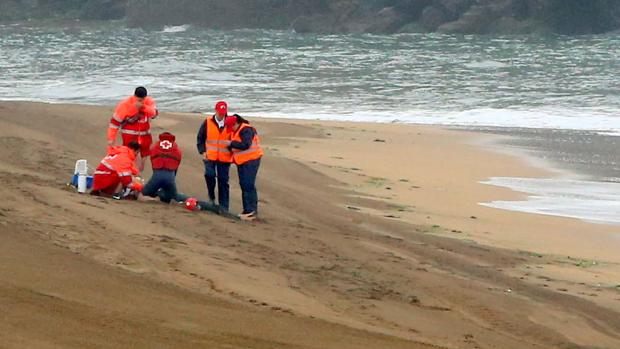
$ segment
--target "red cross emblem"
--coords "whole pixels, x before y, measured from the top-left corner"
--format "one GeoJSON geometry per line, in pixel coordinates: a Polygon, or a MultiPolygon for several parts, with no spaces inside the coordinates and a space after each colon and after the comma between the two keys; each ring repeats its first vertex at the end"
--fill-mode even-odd
{"type": "Polygon", "coordinates": [[[165,141],[161,141],[159,145],[160,145],[161,148],[165,150],[169,150],[173,147],[173,143],[167,140],[163,140],[165,141]]]}

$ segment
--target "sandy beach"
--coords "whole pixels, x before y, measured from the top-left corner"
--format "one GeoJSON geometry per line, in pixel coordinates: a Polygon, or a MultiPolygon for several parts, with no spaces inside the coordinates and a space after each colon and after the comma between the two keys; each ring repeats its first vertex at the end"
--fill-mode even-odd
{"type": "MultiPolygon", "coordinates": [[[[0,195],[0,310],[0,347],[15,348],[500,348],[620,348],[620,227],[589,223],[574,219],[505,211],[479,205],[487,201],[524,199],[524,194],[479,183],[491,177],[553,177],[553,170],[517,151],[498,145],[504,136],[411,125],[326,122],[251,118],[261,135],[266,154],[258,177],[262,222],[254,224],[234,222],[212,214],[188,212],[180,207],[153,203],[123,202],[79,195],[66,186],[76,159],[85,158],[94,166],[105,154],[105,133],[112,107],[103,107],[17,102],[0,102],[0,195]]],[[[183,193],[206,197],[201,158],[195,151],[195,133],[204,117],[198,114],[164,113],[154,123],[154,132],[173,131],[185,155],[177,180],[183,193]]],[[[236,173],[232,171],[232,210],[240,210],[240,196],[236,173]]]]}

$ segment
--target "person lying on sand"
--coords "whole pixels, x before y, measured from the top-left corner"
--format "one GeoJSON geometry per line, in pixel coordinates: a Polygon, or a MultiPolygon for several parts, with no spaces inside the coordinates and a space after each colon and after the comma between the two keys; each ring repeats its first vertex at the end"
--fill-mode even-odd
{"type": "Polygon", "coordinates": [[[150,121],[158,116],[158,111],[155,102],[152,98],[147,96],[148,93],[145,87],[137,87],[133,95],[120,102],[117,106],[110,122],[107,134],[108,142],[108,146],[113,146],[115,142],[117,135],[120,129],[123,145],[127,146],[130,142],[134,141],[141,145],[138,167],[143,172],[146,160],[149,156],[152,139],[150,132],[150,121]]]}
{"type": "Polygon", "coordinates": [[[230,216],[227,208],[223,208],[215,204],[211,201],[201,201],[178,192],[176,184],[176,175],[182,159],[182,153],[176,142],[176,137],[167,131],[159,135],[159,140],[151,149],[151,162],[153,171],[153,175],[144,187],[141,194],[138,199],[141,201],[154,201],[159,200],[165,203],[170,203],[174,201],[185,205],[189,200],[190,204],[185,206],[189,209],[194,210],[209,211],[226,216],[230,216]]]}
{"type": "Polygon", "coordinates": [[[132,140],[127,146],[116,146],[108,148],[108,153],[101,161],[94,174],[91,195],[115,197],[114,198],[119,199],[124,198],[141,191],[143,187],[142,183],[133,178],[138,176],[139,172],[134,163],[137,155],[140,153],[140,144],[132,140]]]}

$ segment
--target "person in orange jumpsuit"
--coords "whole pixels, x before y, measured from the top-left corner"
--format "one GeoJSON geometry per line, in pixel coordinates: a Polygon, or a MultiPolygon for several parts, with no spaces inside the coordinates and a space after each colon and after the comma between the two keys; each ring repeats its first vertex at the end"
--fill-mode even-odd
{"type": "Polygon", "coordinates": [[[122,144],[126,146],[133,141],[137,142],[140,146],[140,158],[138,162],[138,167],[141,172],[144,168],[146,160],[150,155],[150,150],[152,142],[152,137],[150,131],[150,121],[158,116],[158,111],[154,99],[148,96],[147,88],[141,87],[137,87],[133,95],[120,102],[117,106],[109,124],[107,135],[109,146],[114,146],[119,130],[122,138],[122,144]]]}
{"type": "Polygon", "coordinates": [[[122,195],[124,191],[127,195],[131,191],[140,192],[144,186],[139,182],[133,180],[134,176],[138,176],[139,172],[135,165],[135,160],[140,151],[141,145],[134,141],[125,146],[119,146],[109,147],[107,155],[101,161],[94,174],[93,182],[92,195],[107,196],[117,196],[121,198],[126,195],[122,195]]]}

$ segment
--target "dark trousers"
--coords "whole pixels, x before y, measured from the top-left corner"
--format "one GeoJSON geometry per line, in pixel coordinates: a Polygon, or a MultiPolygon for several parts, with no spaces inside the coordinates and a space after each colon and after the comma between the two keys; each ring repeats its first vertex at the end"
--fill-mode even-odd
{"type": "Polygon", "coordinates": [[[240,186],[242,191],[243,211],[244,214],[255,212],[258,213],[258,196],[256,188],[256,181],[257,175],[260,165],[260,159],[250,161],[238,166],[238,171],[240,186]]]}
{"type": "Polygon", "coordinates": [[[205,168],[205,174],[204,174],[207,186],[209,198],[211,200],[215,200],[215,188],[217,182],[218,198],[218,203],[221,208],[228,210],[229,208],[229,181],[230,163],[219,162],[219,161],[204,160],[205,168]]]}
{"type": "Polygon", "coordinates": [[[176,171],[168,170],[154,170],[152,176],[142,191],[143,195],[153,197],[159,196],[162,202],[169,203],[177,196],[177,191],[175,179],[176,179],[176,171]]]}

